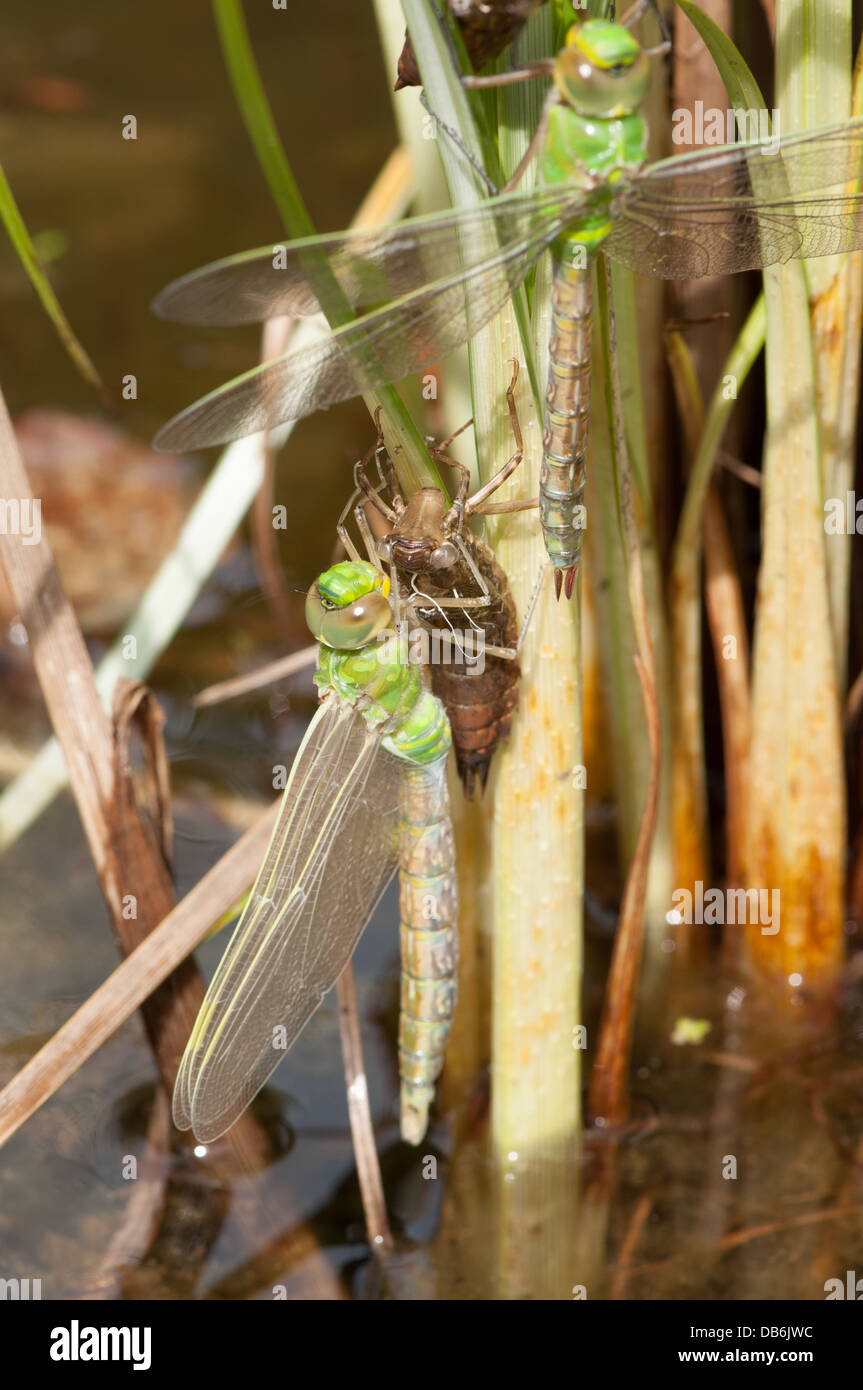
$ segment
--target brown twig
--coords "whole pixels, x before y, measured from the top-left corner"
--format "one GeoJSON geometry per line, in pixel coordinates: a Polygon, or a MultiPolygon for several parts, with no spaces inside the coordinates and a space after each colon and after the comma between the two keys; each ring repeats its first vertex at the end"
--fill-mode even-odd
{"type": "Polygon", "coordinates": [[[727,1234],[717,1243],[722,1252],[734,1249],[751,1241],[782,1231],[855,1215],[863,1211],[863,1204],[858,1203],[845,1206],[836,1206],[823,1210],[801,1214],[793,1217],[744,1228],[727,1234]]]}
{"type": "Polygon", "coordinates": [[[611,1300],[623,1300],[626,1296],[626,1290],[632,1270],[632,1261],[644,1228],[654,1204],[656,1194],[652,1191],[644,1192],[636,1205],[621,1250],[620,1260],[615,1268],[610,1294],[611,1300]]]}
{"type": "Polygon", "coordinates": [[[246,893],[262,860],[276,818],[278,801],[221,859],[0,1092],[0,1147],[103,1044],[204,938],[217,919],[226,912],[246,893]]]}
{"type": "MultiPolygon", "coordinates": [[[[118,944],[124,952],[138,944],[174,906],[173,886],[163,852],[169,820],[165,765],[155,748],[149,756],[153,779],[161,765],[160,816],[163,827],[155,831],[137,806],[123,738],[116,747],[111,726],[98,696],[92,666],[77,620],[65,593],[46,536],[15,534],[5,527],[0,546],[8,583],[30,642],[34,665],[56,736],[64,752],[71,785],[118,944]]],[[[148,1004],[143,1017],[163,1084],[170,1095],[180,1056],[203,998],[203,987],[193,962],[173,961],[177,974],[148,1004]]],[[[21,509],[35,504],[4,400],[0,393],[0,496],[17,499],[21,509]]],[[[237,1130],[229,1142],[245,1161],[260,1162],[267,1148],[252,1121],[237,1130]]],[[[136,687],[130,710],[141,707],[143,687],[136,687]]],[[[151,716],[150,738],[159,739],[151,716]]]]}
{"type": "Polygon", "coordinates": [[[610,336],[606,357],[610,365],[610,399],[617,478],[630,599],[637,650],[634,659],[642,693],[651,757],[650,779],[632,861],[628,871],[601,1018],[597,1053],[589,1090],[589,1113],[611,1125],[620,1125],[627,1113],[627,1080],[635,1012],[635,1000],[642,952],[645,902],[650,855],[658,805],[660,772],[660,725],[654,653],[649,628],[631,474],[627,457],[622,398],[614,348],[610,269],[606,266],[607,299],[610,336]]]}
{"type": "Polygon", "coordinates": [[[748,464],[725,450],[720,448],[717,452],[716,461],[719,466],[751,487],[758,491],[763,490],[763,475],[760,470],[748,464]]]}
{"type": "Polygon", "coordinates": [[[350,962],[339,978],[337,986],[339,1025],[352,1139],[369,1240],[375,1256],[386,1256],[393,1249],[393,1241],[388,1222],[382,1181],[370,1109],[357,1006],[353,967],[350,962]]]}
{"type": "MultiPolygon", "coordinates": [[[[108,861],[109,824],[108,815],[113,789],[113,751],[109,721],[96,691],[91,665],[80,629],[64,591],[49,545],[43,533],[37,544],[29,544],[24,534],[14,534],[7,526],[0,535],[0,548],[9,586],[28,635],[33,661],[51,721],[65,756],[73,792],[100,882],[114,920],[122,914],[122,886],[116,880],[108,861]]],[[[22,512],[35,504],[4,400],[0,394],[0,496],[16,500],[22,512]]]]}
{"type": "Polygon", "coordinates": [[[252,672],[210,686],[199,692],[192,702],[195,708],[209,707],[253,691],[315,665],[319,648],[314,644],[259,668],[252,672]]]}
{"type": "Polygon", "coordinates": [[[710,485],[705,501],[704,536],[705,601],[719,689],[724,753],[726,802],[727,879],[732,885],[741,882],[745,836],[746,778],[750,732],[750,686],[749,649],[744,603],[724,511],[715,485],[710,485]]]}

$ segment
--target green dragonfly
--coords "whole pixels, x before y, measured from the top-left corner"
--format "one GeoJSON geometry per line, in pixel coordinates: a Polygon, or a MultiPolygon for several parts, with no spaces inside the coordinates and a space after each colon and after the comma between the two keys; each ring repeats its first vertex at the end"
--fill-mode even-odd
{"type": "Polygon", "coordinates": [[[174,1123],[208,1143],[226,1132],[253,1099],[341,974],[393,873],[399,869],[402,971],[399,1043],[402,1136],[414,1145],[422,1141],[455,1005],[457,956],[457,893],[446,772],[451,733],[443,704],[424,687],[420,667],[403,663],[387,576],[373,563],[351,560],[334,565],[311,586],[306,603],[307,622],[320,645],[316,676],[322,700],[295,758],[266,856],[227,949],[207,992],[180,1065],[173,1100],[174,1123]]]}
{"type": "Polygon", "coordinates": [[[277,315],[308,316],[321,308],[311,284],[332,276],[358,316],[316,343],[267,362],[206,396],[169,422],[157,437],[156,446],[170,452],[219,443],[309,414],[362,391],[374,390],[443,359],[481,330],[504,305],[547,249],[554,255],[551,340],[539,513],[559,592],[572,593],[580,555],[590,386],[591,262],[600,250],[636,272],[666,278],[690,278],[756,269],[797,257],[817,257],[863,249],[863,198],[858,187],[863,151],[863,118],[799,134],[776,143],[725,145],[647,164],[643,104],[649,81],[648,55],[625,25],[589,19],[572,27],[560,55],[521,74],[554,78],[533,145],[540,149],[540,185],[528,192],[509,191],[476,206],[410,220],[389,228],[320,236],[231,257],[174,281],[156,300],[155,311],[166,317],[211,324],[249,323],[277,315]]]}

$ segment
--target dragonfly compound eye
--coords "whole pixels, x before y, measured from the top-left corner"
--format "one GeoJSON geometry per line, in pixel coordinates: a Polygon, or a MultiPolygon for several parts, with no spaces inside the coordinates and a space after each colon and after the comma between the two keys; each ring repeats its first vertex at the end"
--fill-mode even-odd
{"type": "Polygon", "coordinates": [[[325,645],[334,649],[353,650],[367,645],[382,631],[393,624],[393,614],[389,601],[380,590],[374,590],[343,605],[334,605],[322,598],[317,583],[311,586],[306,599],[306,621],[314,637],[325,645]]]}
{"type": "Polygon", "coordinates": [[[600,118],[622,117],[637,110],[645,98],[649,82],[649,61],[633,37],[619,26],[602,23],[586,23],[571,30],[565,47],[555,62],[555,83],[567,103],[582,116],[600,118]]]}
{"type": "Polygon", "coordinates": [[[444,541],[441,545],[435,548],[430,557],[431,568],[438,570],[449,568],[455,564],[458,557],[455,545],[450,541],[444,541]]]}

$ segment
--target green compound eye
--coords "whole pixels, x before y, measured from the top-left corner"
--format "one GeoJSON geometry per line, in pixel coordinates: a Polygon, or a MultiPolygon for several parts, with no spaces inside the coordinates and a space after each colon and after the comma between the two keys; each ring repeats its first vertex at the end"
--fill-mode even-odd
{"type": "Polygon", "coordinates": [[[377,589],[340,607],[332,607],[321,599],[317,582],[310,587],[307,595],[305,613],[307,624],[314,637],[325,645],[335,649],[353,650],[363,647],[393,622],[393,615],[389,600],[377,589]]]}
{"type": "Polygon", "coordinates": [[[559,54],[555,66],[555,83],[567,102],[581,115],[599,118],[620,117],[634,112],[642,104],[648,89],[650,73],[648,59],[625,31],[621,31],[621,43],[616,45],[594,43],[592,30],[587,25],[570,31],[566,48],[559,54]]]}

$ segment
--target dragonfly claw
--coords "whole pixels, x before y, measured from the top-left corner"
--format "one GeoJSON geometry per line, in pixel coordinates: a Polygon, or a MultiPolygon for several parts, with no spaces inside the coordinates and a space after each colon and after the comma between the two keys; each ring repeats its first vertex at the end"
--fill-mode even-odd
{"type": "Polygon", "coordinates": [[[563,577],[564,572],[560,569],[554,569],[554,576],[556,599],[559,601],[561,593],[563,577]]]}

